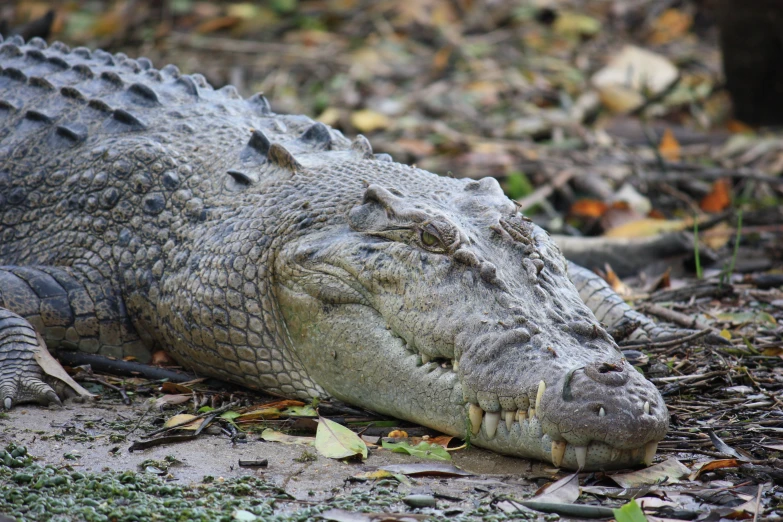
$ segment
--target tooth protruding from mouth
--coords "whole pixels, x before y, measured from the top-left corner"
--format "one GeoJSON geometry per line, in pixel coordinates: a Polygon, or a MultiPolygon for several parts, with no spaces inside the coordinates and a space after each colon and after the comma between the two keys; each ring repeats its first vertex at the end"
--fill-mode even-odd
{"type": "Polygon", "coordinates": [[[567,442],[563,441],[552,441],[551,446],[551,451],[553,464],[557,467],[560,467],[562,463],[567,445],[567,442]]]}
{"type": "Polygon", "coordinates": [[[543,395],[546,389],[546,385],[543,379],[539,383],[535,403],[535,410],[539,410],[540,406],[540,402],[543,395]]]}
{"type": "Polygon", "coordinates": [[[504,411],[504,413],[503,413],[506,426],[507,429],[510,433],[514,420],[516,419],[517,415],[516,411],[510,410],[508,411],[504,411]]]}
{"type": "Polygon", "coordinates": [[[473,435],[477,435],[480,431],[482,420],[484,415],[484,411],[477,405],[471,403],[469,407],[469,417],[471,424],[471,430],[473,435]]]}
{"type": "Polygon", "coordinates": [[[610,459],[611,461],[615,461],[620,457],[621,451],[621,450],[612,448],[614,449],[611,450],[610,459]]]}
{"type": "Polygon", "coordinates": [[[601,417],[605,417],[606,414],[604,409],[602,406],[599,410],[598,416],[601,417]]]}
{"type": "Polygon", "coordinates": [[[484,419],[486,432],[489,439],[494,439],[500,419],[500,412],[486,412],[484,419]]]}
{"type": "Polygon", "coordinates": [[[527,420],[527,411],[525,410],[521,410],[521,409],[517,411],[517,421],[521,424],[525,421],[527,420]]]}
{"type": "Polygon", "coordinates": [[[585,467],[587,458],[587,446],[576,446],[574,447],[577,463],[579,470],[583,469],[585,467]]]}
{"type": "Polygon", "coordinates": [[[421,357],[422,364],[426,364],[430,362],[431,361],[431,357],[428,355],[423,353],[422,352],[421,357]]]}
{"type": "Polygon", "coordinates": [[[529,419],[533,419],[535,417],[536,413],[536,412],[535,408],[529,408],[528,411],[528,417],[529,419]]]}
{"type": "Polygon", "coordinates": [[[644,450],[644,456],[643,463],[649,467],[653,462],[653,460],[657,451],[658,445],[658,441],[651,441],[646,444],[644,450]]]}
{"type": "Polygon", "coordinates": [[[459,370],[459,366],[457,358],[452,361],[452,369],[455,373],[456,372],[459,370]]]}
{"type": "Polygon", "coordinates": [[[643,409],[645,414],[650,414],[650,405],[649,401],[646,401],[644,404],[643,409]]]}

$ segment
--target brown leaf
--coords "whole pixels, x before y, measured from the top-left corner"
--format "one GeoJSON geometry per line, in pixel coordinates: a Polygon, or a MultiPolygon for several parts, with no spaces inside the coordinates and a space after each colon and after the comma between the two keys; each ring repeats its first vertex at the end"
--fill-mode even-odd
{"type": "Polygon", "coordinates": [[[170,366],[178,364],[168,353],[162,350],[158,350],[153,353],[152,356],[151,364],[158,366],[170,366]]]}
{"type": "Polygon", "coordinates": [[[571,207],[569,212],[570,216],[579,217],[597,218],[601,216],[608,210],[609,206],[605,203],[601,201],[588,199],[583,199],[575,202],[571,207]]]}
{"type": "Polygon", "coordinates": [[[681,147],[670,128],[667,128],[664,132],[658,147],[659,152],[666,160],[673,161],[679,161],[681,156],[681,147]]]}
{"type": "Polygon", "coordinates": [[[687,476],[690,472],[689,468],[671,456],[665,461],[654,465],[644,469],[628,473],[612,475],[610,478],[623,487],[630,488],[665,482],[669,484],[680,482],[680,478],[687,476]]]}
{"type": "Polygon", "coordinates": [[[704,472],[717,469],[732,468],[736,468],[743,464],[739,459],[718,459],[720,460],[715,460],[704,463],[700,468],[689,476],[689,480],[695,480],[704,472]]]}
{"type": "Polygon", "coordinates": [[[218,31],[232,28],[241,22],[241,18],[234,16],[224,16],[222,17],[214,18],[201,23],[193,30],[198,34],[206,34],[213,33],[218,31]]]}
{"type": "Polygon", "coordinates": [[[541,502],[547,502],[571,504],[575,502],[580,494],[579,481],[579,477],[578,473],[574,473],[563,478],[553,483],[550,483],[540,488],[531,500],[541,502]]]}
{"type": "Polygon", "coordinates": [[[161,385],[160,389],[163,393],[172,394],[191,394],[193,390],[185,385],[178,383],[169,382],[165,382],[161,385]]]}
{"type": "Polygon", "coordinates": [[[691,15],[680,10],[672,8],[664,11],[653,24],[652,31],[649,39],[651,44],[665,44],[677,39],[686,34],[692,25],[693,20],[691,15]]]}
{"type": "Polygon", "coordinates": [[[711,192],[706,195],[700,202],[699,205],[702,210],[706,212],[714,213],[722,211],[729,207],[731,203],[731,190],[728,180],[724,179],[719,179],[713,183],[711,192]]]}

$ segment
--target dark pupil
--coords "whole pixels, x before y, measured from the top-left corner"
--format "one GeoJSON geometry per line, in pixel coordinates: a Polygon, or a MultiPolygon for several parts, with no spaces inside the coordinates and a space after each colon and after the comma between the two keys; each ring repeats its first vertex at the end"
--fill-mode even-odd
{"type": "Polygon", "coordinates": [[[427,232],[423,232],[422,235],[422,241],[425,245],[430,246],[432,246],[436,244],[437,240],[437,238],[433,235],[427,232]]]}

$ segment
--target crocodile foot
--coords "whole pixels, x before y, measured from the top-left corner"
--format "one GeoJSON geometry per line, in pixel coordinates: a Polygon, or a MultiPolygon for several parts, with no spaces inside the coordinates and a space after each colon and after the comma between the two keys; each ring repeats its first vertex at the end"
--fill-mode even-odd
{"type": "Polygon", "coordinates": [[[7,310],[0,308],[0,400],[5,408],[9,409],[15,405],[21,403],[34,402],[45,405],[52,404],[61,404],[60,398],[36,359],[36,355],[43,351],[48,355],[45,347],[33,328],[25,319],[7,310]]]}

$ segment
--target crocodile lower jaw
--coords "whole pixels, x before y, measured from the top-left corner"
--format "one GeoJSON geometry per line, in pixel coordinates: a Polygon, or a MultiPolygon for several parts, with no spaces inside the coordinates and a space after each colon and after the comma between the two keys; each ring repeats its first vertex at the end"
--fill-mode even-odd
{"type": "Polygon", "coordinates": [[[617,448],[600,441],[594,441],[582,446],[555,440],[548,434],[544,433],[534,408],[525,411],[484,412],[477,404],[466,404],[465,409],[471,425],[470,441],[478,446],[502,453],[533,458],[551,462],[558,467],[588,471],[626,468],[640,464],[651,465],[657,451],[658,441],[651,441],[638,447],[625,449],[617,448]]]}

